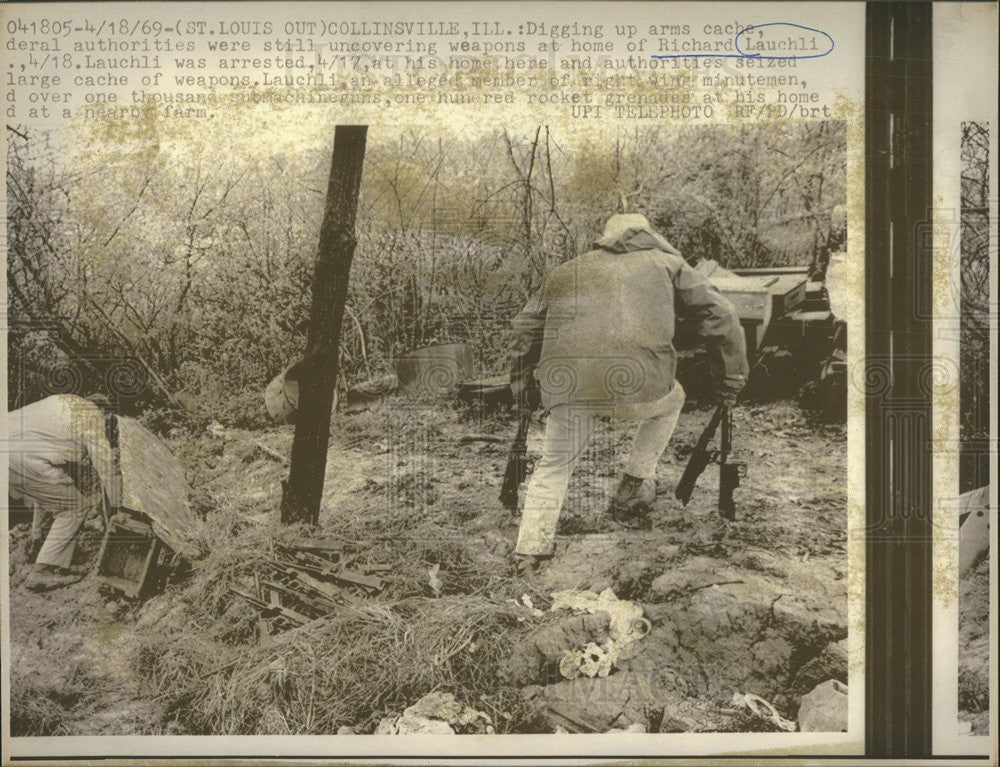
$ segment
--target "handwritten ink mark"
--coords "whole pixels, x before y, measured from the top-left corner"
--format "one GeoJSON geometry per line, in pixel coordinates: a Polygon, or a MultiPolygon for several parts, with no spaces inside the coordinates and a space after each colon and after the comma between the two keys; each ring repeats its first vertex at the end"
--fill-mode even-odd
{"type": "MultiPolygon", "coordinates": [[[[679,54],[655,54],[651,57],[657,59],[688,58],[703,56],[707,58],[736,58],[768,60],[821,58],[828,55],[834,50],[835,44],[832,37],[821,30],[787,22],[773,22],[769,23],[749,26],[739,31],[734,38],[734,45],[738,53],[732,54],[723,54],[704,52],[691,52],[679,54]],[[818,53],[808,54],[761,55],[763,54],[744,51],[740,45],[740,37],[754,30],[761,30],[766,27],[776,27],[774,26],[791,27],[821,35],[829,41],[829,49],[818,53]]],[[[764,32],[758,32],[762,40],[764,32]]]]}

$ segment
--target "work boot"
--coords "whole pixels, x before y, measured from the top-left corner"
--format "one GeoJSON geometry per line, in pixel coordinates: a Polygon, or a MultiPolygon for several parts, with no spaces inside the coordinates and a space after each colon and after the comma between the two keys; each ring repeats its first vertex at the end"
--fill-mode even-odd
{"type": "Polygon", "coordinates": [[[85,575],[76,573],[60,568],[44,565],[36,565],[24,581],[25,587],[31,591],[42,592],[72,584],[82,580],[85,575]]]}
{"type": "Polygon", "coordinates": [[[620,524],[631,529],[647,529],[651,526],[647,516],[652,511],[652,503],[656,495],[656,484],[653,478],[644,479],[624,474],[613,499],[610,510],[613,519],[620,524]]]}

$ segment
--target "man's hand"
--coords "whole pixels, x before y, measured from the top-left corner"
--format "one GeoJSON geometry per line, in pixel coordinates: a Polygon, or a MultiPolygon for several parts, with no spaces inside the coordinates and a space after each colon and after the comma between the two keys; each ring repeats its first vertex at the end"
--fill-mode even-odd
{"type": "Polygon", "coordinates": [[[736,404],[739,392],[724,387],[720,387],[715,394],[715,403],[732,409],[736,404]]]}
{"type": "Polygon", "coordinates": [[[534,374],[534,366],[511,370],[510,387],[517,409],[532,411],[537,410],[541,405],[541,395],[539,383],[534,374]]]}

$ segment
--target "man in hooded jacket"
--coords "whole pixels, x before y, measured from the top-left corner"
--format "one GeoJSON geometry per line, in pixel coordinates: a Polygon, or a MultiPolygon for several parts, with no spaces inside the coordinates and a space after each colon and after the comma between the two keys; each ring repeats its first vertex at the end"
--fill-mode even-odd
{"type": "Polygon", "coordinates": [[[675,377],[676,353],[673,344],[677,316],[692,319],[696,334],[712,347],[712,367],[718,401],[733,405],[749,374],[743,332],[732,304],[638,214],[612,215],[593,249],[553,270],[513,322],[515,336],[511,388],[523,408],[541,404],[548,412],[543,453],[532,474],[525,498],[515,554],[532,564],[553,554],[556,527],[572,470],[600,420],[639,421],[633,448],[611,507],[614,518],[630,526],[641,526],[655,496],[655,469],[676,425],[686,395],[675,377]]]}

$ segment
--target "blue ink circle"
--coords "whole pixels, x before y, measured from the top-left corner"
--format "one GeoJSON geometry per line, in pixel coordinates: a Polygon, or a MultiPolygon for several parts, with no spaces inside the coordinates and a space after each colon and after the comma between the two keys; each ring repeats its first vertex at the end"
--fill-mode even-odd
{"type": "Polygon", "coordinates": [[[767,60],[778,59],[802,59],[817,58],[825,56],[832,52],[835,46],[833,39],[830,35],[820,30],[792,23],[782,22],[769,23],[749,26],[737,33],[734,39],[735,47],[741,57],[767,60]],[[740,47],[740,36],[751,31],[774,26],[790,27],[816,33],[826,38],[829,42],[829,49],[820,53],[805,55],[788,54],[784,55],[763,55],[743,51],[740,47]]]}
{"type": "Polygon", "coordinates": [[[732,54],[725,54],[702,52],[690,52],[678,54],[653,54],[650,58],[659,59],[692,58],[702,57],[707,58],[726,58],[772,60],[789,59],[803,59],[818,58],[826,56],[834,50],[835,45],[831,36],[821,30],[786,22],[774,22],[764,24],[752,25],[738,32],[734,38],[734,44],[738,53],[732,54]],[[739,39],[744,33],[770,26],[785,26],[817,33],[827,38],[830,46],[825,52],[806,55],[771,55],[765,56],[760,54],[745,52],[740,49],[739,39]]]}

